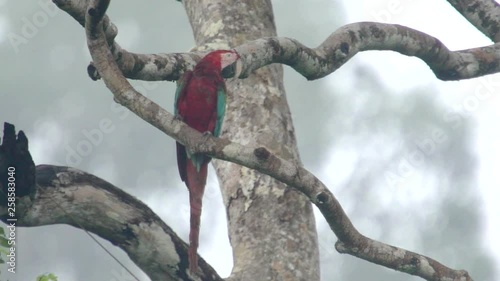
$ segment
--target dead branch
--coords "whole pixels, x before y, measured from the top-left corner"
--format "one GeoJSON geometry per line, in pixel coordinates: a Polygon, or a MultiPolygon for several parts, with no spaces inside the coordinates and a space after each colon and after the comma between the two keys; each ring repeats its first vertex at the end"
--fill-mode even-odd
{"type": "Polygon", "coordinates": [[[337,246],[341,251],[400,271],[419,276],[428,280],[472,280],[467,272],[453,270],[427,257],[369,239],[360,234],[353,225],[334,196],[319,179],[302,167],[296,164],[278,157],[265,148],[253,148],[237,144],[228,140],[205,136],[176,119],[169,113],[136,91],[122,74],[109,49],[103,27],[103,19],[109,0],[94,0],[89,6],[85,24],[88,46],[94,62],[106,85],[111,91],[118,102],[146,121],[183,144],[194,152],[208,154],[216,158],[239,164],[249,168],[255,169],[276,179],[298,190],[306,196],[319,208],[340,241],[337,246]],[[393,249],[392,253],[393,257],[387,257],[388,249],[393,249]],[[394,259],[398,261],[395,267],[394,259]]]}

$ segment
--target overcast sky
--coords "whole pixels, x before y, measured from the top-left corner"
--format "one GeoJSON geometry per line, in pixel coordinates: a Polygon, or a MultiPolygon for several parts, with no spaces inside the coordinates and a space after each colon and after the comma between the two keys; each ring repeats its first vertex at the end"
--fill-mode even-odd
{"type": "MultiPolygon", "coordinates": [[[[304,165],[330,187],[362,233],[372,238],[427,254],[452,267],[468,269],[476,280],[495,280],[491,270],[500,268],[500,209],[498,190],[500,182],[496,168],[500,166],[500,134],[495,123],[500,117],[499,107],[500,75],[455,82],[440,82],[423,62],[391,52],[366,52],[358,55],[339,70],[322,80],[309,82],[289,68],[285,67],[285,84],[304,165]],[[423,165],[412,167],[412,172],[393,182],[387,179],[407,157],[418,143],[430,136],[435,125],[445,131],[450,140],[438,145],[423,165]],[[442,118],[448,112],[461,116],[463,122],[459,128],[450,127],[442,118]]],[[[90,60],[83,30],[74,20],[45,0],[36,2],[0,0],[0,61],[4,66],[0,72],[0,122],[9,121],[27,133],[34,162],[76,167],[103,178],[145,202],[186,241],[188,233],[188,202],[186,188],[179,179],[175,165],[174,141],[126,111],[114,111],[114,101],[102,82],[93,82],[86,76],[86,66],[90,60]],[[68,157],[88,131],[94,130],[102,119],[110,119],[115,128],[90,154],[75,160],[68,157]],[[37,26],[32,34],[23,37],[23,27],[44,12],[48,20],[37,26]],[[25,41],[12,41],[14,35],[22,36],[25,41]],[[139,150],[146,140],[149,150],[139,150]]],[[[308,46],[317,46],[332,32],[343,24],[359,21],[378,21],[403,24],[437,37],[452,50],[489,45],[490,41],[468,23],[444,0],[372,0],[368,1],[292,0],[273,1],[279,35],[296,38],[308,46]]],[[[133,280],[81,231],[68,226],[60,225],[19,230],[19,271],[17,276],[6,276],[11,280],[34,280],[39,273],[53,272],[63,280],[133,280]]],[[[112,2],[109,13],[119,30],[117,41],[127,50],[145,53],[187,51],[194,43],[185,12],[179,2],[145,0],[141,2],[112,2]]],[[[205,197],[199,253],[223,276],[228,276],[232,267],[231,250],[227,236],[224,211],[215,175],[211,169],[205,197]]],[[[323,277],[335,273],[347,280],[356,280],[368,276],[377,276],[378,280],[418,280],[335,252],[331,247],[336,239],[317,213],[323,277]]],[[[145,83],[134,80],[134,85],[144,94],[168,110],[172,109],[174,84],[170,82],[145,83]]],[[[122,251],[105,242],[106,247],[144,280],[149,280],[130,261],[122,251]]],[[[0,281],[4,281],[5,269],[1,267],[0,281]]]]}
{"type": "MultiPolygon", "coordinates": [[[[475,150],[479,158],[478,180],[477,187],[481,192],[485,204],[484,209],[484,214],[487,218],[485,235],[492,250],[497,256],[497,267],[500,268],[500,221],[498,217],[500,213],[500,203],[498,205],[500,181],[495,167],[500,167],[500,131],[494,128],[500,117],[500,75],[497,74],[478,79],[473,79],[457,82],[443,82],[436,79],[432,73],[421,61],[392,55],[383,56],[379,54],[366,54],[367,59],[363,62],[379,67],[384,64],[383,73],[380,77],[388,87],[401,90],[407,88],[413,88],[425,85],[431,85],[437,88],[440,94],[438,98],[442,100],[450,109],[461,112],[475,123],[476,129],[474,136],[475,150]]],[[[362,21],[380,21],[405,25],[434,36],[446,45],[451,51],[484,46],[492,44],[490,40],[470,24],[445,1],[422,0],[418,1],[405,1],[372,0],[368,1],[344,1],[349,22],[362,21]]]]}

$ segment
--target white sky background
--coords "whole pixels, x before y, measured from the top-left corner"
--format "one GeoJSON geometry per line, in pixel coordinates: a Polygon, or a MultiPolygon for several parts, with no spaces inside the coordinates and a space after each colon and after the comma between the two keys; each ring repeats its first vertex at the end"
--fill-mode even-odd
{"type": "MultiPolygon", "coordinates": [[[[362,61],[378,70],[380,78],[386,86],[396,91],[404,92],[415,87],[431,85],[440,91],[439,97],[450,108],[460,108],[470,114],[477,128],[475,132],[476,151],[479,158],[478,177],[478,188],[482,193],[485,204],[483,213],[487,216],[486,225],[487,240],[484,244],[491,245],[491,251],[497,258],[497,268],[500,268],[500,222],[499,218],[500,210],[500,203],[498,205],[500,181],[497,170],[500,165],[500,132],[497,125],[500,118],[500,100],[498,96],[500,92],[500,74],[490,75],[483,79],[454,82],[445,82],[437,80],[434,75],[420,59],[406,57],[395,53],[385,52],[366,52],[355,56],[354,62],[362,61]],[[478,99],[475,92],[487,96],[483,100],[478,99]],[[478,107],[474,106],[474,101],[478,101],[478,107]]],[[[360,21],[373,21],[400,24],[416,29],[436,37],[451,50],[457,50],[490,45],[491,41],[469,23],[445,1],[427,0],[414,1],[410,0],[371,0],[367,1],[343,1],[349,23],[360,21]]]]}
{"type": "MultiPolygon", "coordinates": [[[[456,50],[487,45],[492,43],[464,19],[444,0],[380,0],[358,1],[343,1],[348,23],[359,21],[374,21],[403,24],[437,37],[451,50],[456,50]],[[433,9],[429,10],[430,5],[433,9]]],[[[478,180],[478,188],[482,192],[485,202],[484,214],[487,215],[487,244],[491,245],[492,251],[497,257],[497,268],[500,268],[500,221],[497,217],[500,213],[499,195],[497,190],[500,185],[497,169],[500,165],[500,136],[495,121],[500,120],[500,101],[495,94],[500,91],[500,75],[492,75],[484,79],[490,86],[491,96],[481,101],[478,108],[470,112],[477,126],[476,149],[479,157],[478,180]]],[[[389,52],[367,52],[357,55],[345,67],[361,62],[370,65],[379,72],[382,83],[395,91],[405,92],[419,86],[430,86],[439,89],[439,98],[452,109],[474,99],[475,91],[484,92],[486,88],[481,81],[475,80],[456,82],[443,82],[436,79],[434,75],[422,61],[389,52]]],[[[231,258],[231,250],[227,239],[226,226],[217,221],[217,227],[213,227],[213,232],[217,232],[218,239],[201,244],[200,252],[216,269],[223,276],[228,276],[232,266],[226,261],[231,258]]],[[[140,31],[133,22],[116,22],[122,36],[118,40],[124,48],[131,48],[140,31]]],[[[53,135],[54,139],[48,139],[43,143],[33,143],[32,151],[35,162],[40,158],[50,158],[48,148],[57,149],[57,134],[45,134],[53,135]]],[[[140,198],[161,216],[170,210],[165,210],[162,199],[158,194],[151,194],[151,198],[140,198]]],[[[96,167],[94,171],[87,171],[97,175],[105,173],[111,182],[114,176],[112,162],[105,159],[101,163],[106,163],[96,167]],[[102,167],[108,167],[108,171],[102,167]]],[[[337,170],[348,163],[349,155],[348,150],[339,158],[333,158],[328,168],[337,170]]],[[[215,180],[212,176],[208,182],[207,193],[214,198],[221,198],[217,193],[215,180]]],[[[4,19],[0,16],[0,44],[8,28],[4,19]]],[[[73,49],[58,49],[58,53],[76,52],[73,49]]],[[[341,178],[324,179],[326,183],[341,181],[341,178]]],[[[160,178],[162,175],[146,175],[151,183],[153,178],[160,178]]],[[[210,200],[210,204],[221,206],[221,201],[210,200]]],[[[188,215],[187,210],[183,210],[186,221],[187,227],[188,215]]],[[[8,1],[0,0],[0,8],[8,1]]],[[[61,130],[56,126],[51,129],[56,132],[61,130]]],[[[84,54],[88,54],[83,45],[82,50],[84,54]]],[[[411,199],[419,194],[410,194],[411,199]]],[[[322,178],[329,174],[324,172],[322,178]]],[[[76,50],[79,56],[81,50],[76,50]]],[[[187,238],[187,232],[183,234],[187,238]]]]}

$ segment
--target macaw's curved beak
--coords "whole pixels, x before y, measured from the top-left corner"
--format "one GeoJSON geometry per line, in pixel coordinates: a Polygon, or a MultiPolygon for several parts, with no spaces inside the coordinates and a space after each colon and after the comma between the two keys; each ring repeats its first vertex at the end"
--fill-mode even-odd
{"type": "Polygon", "coordinates": [[[242,69],[242,63],[240,58],[233,63],[229,65],[223,69],[222,70],[221,74],[223,78],[230,78],[234,77],[237,78],[240,76],[242,69]]]}

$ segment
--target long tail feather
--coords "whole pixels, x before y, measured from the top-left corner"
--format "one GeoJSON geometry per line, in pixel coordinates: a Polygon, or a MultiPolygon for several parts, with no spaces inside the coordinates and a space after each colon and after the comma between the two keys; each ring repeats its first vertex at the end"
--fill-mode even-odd
{"type": "Polygon", "coordinates": [[[203,163],[199,172],[196,169],[192,161],[188,160],[186,163],[186,185],[188,186],[190,198],[190,233],[189,238],[190,242],[188,255],[189,261],[189,268],[191,272],[197,272],[198,267],[197,250],[199,243],[199,236],[200,222],[202,207],[202,199],[206,183],[208,163],[203,163]]]}

